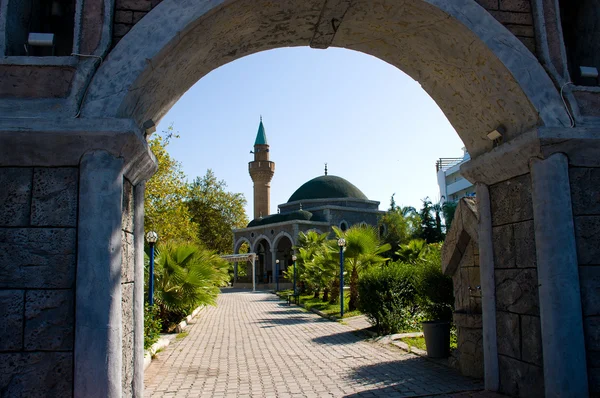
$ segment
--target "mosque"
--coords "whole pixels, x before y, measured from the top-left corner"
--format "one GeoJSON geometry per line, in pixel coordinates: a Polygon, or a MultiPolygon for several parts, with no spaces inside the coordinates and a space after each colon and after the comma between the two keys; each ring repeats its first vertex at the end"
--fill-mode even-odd
{"type": "MultiPolygon", "coordinates": [[[[313,230],[319,233],[332,232],[332,227],[337,226],[343,231],[356,224],[377,226],[379,217],[386,212],[378,210],[380,202],[369,200],[363,192],[350,182],[338,176],[328,175],[325,166],[325,174],[309,180],[299,187],[290,197],[287,203],[279,204],[277,214],[269,214],[270,204],[270,183],[275,171],[275,163],[270,160],[270,150],[261,116],[253,152],[254,160],[249,163],[249,172],[254,184],[253,200],[254,210],[254,218],[245,229],[234,229],[234,253],[238,253],[243,244],[247,244],[249,251],[257,254],[256,269],[257,283],[268,284],[276,282],[273,276],[277,275],[279,281],[284,283],[283,272],[293,263],[292,257],[299,233],[313,230]]],[[[236,282],[251,282],[251,277],[236,277],[236,282]]],[[[246,273],[251,276],[251,271],[246,273]]]]}

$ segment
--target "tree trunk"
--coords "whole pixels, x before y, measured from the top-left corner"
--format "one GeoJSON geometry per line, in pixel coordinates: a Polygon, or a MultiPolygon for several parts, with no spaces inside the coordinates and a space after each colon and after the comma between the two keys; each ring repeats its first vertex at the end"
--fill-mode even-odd
{"type": "Polygon", "coordinates": [[[315,289],[314,295],[313,298],[319,298],[320,294],[320,289],[315,289]]]}
{"type": "Polygon", "coordinates": [[[340,295],[339,286],[339,278],[337,278],[331,283],[330,292],[330,297],[329,302],[330,304],[334,304],[339,301],[339,293],[340,295]]]}
{"type": "Polygon", "coordinates": [[[323,296],[322,301],[325,302],[329,300],[329,288],[327,287],[326,286],[323,290],[323,296]]]}
{"type": "Polygon", "coordinates": [[[356,264],[352,269],[350,279],[350,299],[348,307],[348,311],[353,311],[357,309],[358,301],[358,272],[356,264]]]}

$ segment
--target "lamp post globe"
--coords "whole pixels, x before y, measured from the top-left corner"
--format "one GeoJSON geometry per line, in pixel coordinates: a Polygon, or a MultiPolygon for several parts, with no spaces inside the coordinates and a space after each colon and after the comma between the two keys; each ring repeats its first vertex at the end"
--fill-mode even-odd
{"type": "Polygon", "coordinates": [[[339,238],[337,242],[340,249],[340,318],[343,318],[344,312],[344,248],[346,245],[346,240],[343,238],[339,238]]]}
{"type": "Polygon", "coordinates": [[[146,239],[150,246],[150,261],[149,272],[148,295],[148,302],[151,307],[154,301],[153,299],[154,287],[154,246],[158,239],[158,234],[154,231],[149,231],[146,235],[146,239]]]}
{"type": "Polygon", "coordinates": [[[157,242],[158,238],[158,234],[154,231],[149,231],[148,233],[147,231],[146,238],[147,242],[152,245],[153,244],[157,242]]]}

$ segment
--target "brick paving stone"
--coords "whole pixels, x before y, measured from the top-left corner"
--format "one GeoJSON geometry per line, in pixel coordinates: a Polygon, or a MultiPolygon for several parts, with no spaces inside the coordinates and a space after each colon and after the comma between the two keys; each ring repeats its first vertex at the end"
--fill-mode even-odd
{"type": "Polygon", "coordinates": [[[410,397],[430,395],[480,398],[493,396],[479,391],[483,389],[482,381],[462,376],[453,370],[396,348],[366,340],[350,326],[324,319],[315,314],[290,307],[270,293],[225,289],[218,299],[218,306],[206,308],[188,328],[188,336],[173,343],[157,356],[145,373],[145,397],[343,397],[410,397]]]}

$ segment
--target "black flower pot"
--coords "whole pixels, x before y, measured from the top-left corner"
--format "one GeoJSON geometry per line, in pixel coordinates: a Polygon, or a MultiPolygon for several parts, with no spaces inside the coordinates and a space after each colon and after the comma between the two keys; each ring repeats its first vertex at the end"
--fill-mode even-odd
{"type": "Polygon", "coordinates": [[[427,321],[422,323],[428,358],[445,358],[449,356],[450,348],[450,322],[444,321],[427,321]]]}

